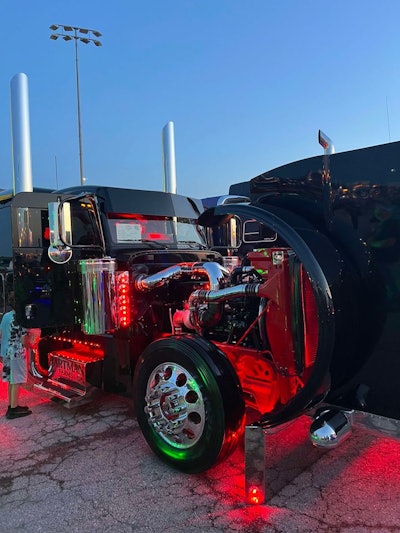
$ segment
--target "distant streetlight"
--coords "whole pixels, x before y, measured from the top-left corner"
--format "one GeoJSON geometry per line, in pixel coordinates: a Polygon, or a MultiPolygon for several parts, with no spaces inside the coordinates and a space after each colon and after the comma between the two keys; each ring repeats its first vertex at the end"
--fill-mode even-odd
{"type": "Polygon", "coordinates": [[[93,43],[97,47],[102,46],[102,43],[98,40],[102,35],[99,31],[71,26],[65,25],[58,25],[54,24],[49,27],[54,32],[50,35],[50,39],[56,40],[60,37],[65,41],[75,40],[75,60],[76,80],[77,102],[78,124],[79,153],[80,169],[80,182],[83,186],[85,179],[83,169],[83,158],[82,139],[81,122],[80,99],[79,74],[78,63],[78,43],[79,41],[85,44],[93,43]]]}

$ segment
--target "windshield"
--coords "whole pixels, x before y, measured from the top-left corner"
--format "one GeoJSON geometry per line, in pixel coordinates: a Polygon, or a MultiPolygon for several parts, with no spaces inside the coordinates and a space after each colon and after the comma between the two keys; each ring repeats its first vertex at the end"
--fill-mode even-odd
{"type": "Polygon", "coordinates": [[[114,217],[109,217],[108,224],[110,232],[111,238],[114,244],[131,244],[145,242],[152,242],[161,244],[179,246],[177,247],[192,245],[205,247],[205,241],[200,228],[194,220],[182,218],[152,217],[142,217],[138,215],[117,215],[114,217]]]}

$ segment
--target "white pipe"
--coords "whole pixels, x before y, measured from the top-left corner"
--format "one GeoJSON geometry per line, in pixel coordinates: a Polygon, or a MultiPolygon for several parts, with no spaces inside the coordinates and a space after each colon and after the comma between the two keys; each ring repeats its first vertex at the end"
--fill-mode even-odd
{"type": "Polygon", "coordinates": [[[32,180],[31,149],[30,136],[29,102],[28,89],[28,79],[25,73],[19,73],[12,78],[10,83],[11,91],[11,117],[12,139],[13,180],[13,190],[14,194],[21,192],[29,192],[33,191],[32,180]]]}
{"type": "Polygon", "coordinates": [[[177,190],[176,181],[176,167],[175,152],[174,129],[174,123],[170,120],[164,127],[162,131],[163,162],[164,186],[164,191],[176,194],[177,190]]]}

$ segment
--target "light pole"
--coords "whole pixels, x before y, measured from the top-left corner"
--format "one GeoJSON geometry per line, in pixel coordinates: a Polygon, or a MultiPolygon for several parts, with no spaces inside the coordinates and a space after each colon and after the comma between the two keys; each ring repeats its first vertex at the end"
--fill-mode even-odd
{"type": "Polygon", "coordinates": [[[74,40],[75,44],[75,60],[76,80],[77,102],[78,124],[79,155],[80,169],[80,182],[83,186],[85,179],[83,169],[83,157],[82,140],[81,121],[80,98],[79,76],[78,59],[78,42],[81,42],[85,44],[93,43],[97,47],[102,46],[102,43],[97,39],[103,35],[96,30],[65,25],[60,25],[54,24],[49,27],[54,32],[50,35],[50,39],[56,40],[60,37],[66,41],[74,40]]]}

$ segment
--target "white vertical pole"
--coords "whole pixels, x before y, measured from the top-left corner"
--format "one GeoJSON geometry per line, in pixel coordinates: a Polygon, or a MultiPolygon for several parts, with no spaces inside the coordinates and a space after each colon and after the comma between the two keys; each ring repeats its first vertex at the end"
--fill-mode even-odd
{"type": "Polygon", "coordinates": [[[164,191],[176,194],[177,190],[176,181],[176,167],[175,152],[174,129],[174,123],[170,120],[164,127],[162,131],[163,160],[164,187],[164,191]]]}
{"type": "Polygon", "coordinates": [[[32,180],[31,149],[30,136],[29,102],[28,87],[28,79],[25,73],[19,73],[12,78],[10,83],[11,91],[11,116],[12,138],[13,181],[13,193],[24,192],[29,192],[33,191],[32,180]]]}

